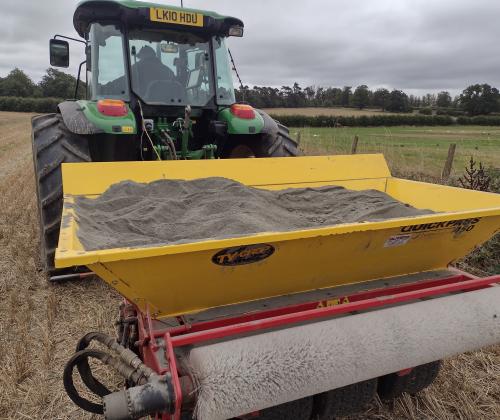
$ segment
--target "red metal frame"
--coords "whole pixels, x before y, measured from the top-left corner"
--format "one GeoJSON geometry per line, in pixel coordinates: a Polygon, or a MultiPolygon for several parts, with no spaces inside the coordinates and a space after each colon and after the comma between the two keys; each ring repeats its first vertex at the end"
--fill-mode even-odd
{"type": "Polygon", "coordinates": [[[408,284],[355,293],[351,295],[338,296],[328,301],[317,301],[270,309],[220,319],[189,324],[185,323],[177,327],[163,328],[156,328],[148,309],[142,313],[136,308],[138,316],[139,346],[145,363],[160,374],[171,372],[175,397],[175,412],[171,415],[163,414],[161,418],[165,420],[180,420],[182,402],[183,398],[174,350],[177,347],[205,342],[278,327],[283,327],[306,321],[319,320],[348,313],[379,308],[398,303],[405,303],[424,298],[436,297],[454,292],[464,292],[486,288],[500,282],[500,275],[484,278],[477,278],[461,271],[455,275],[435,280],[424,280],[408,284]],[[158,355],[160,351],[164,352],[164,357],[168,362],[168,366],[163,366],[158,355]],[[157,344],[160,339],[164,345],[157,344]]]}
{"type": "Polygon", "coordinates": [[[182,394],[179,376],[178,373],[176,359],[174,351],[174,346],[172,342],[172,338],[168,332],[164,336],[165,341],[167,350],[167,359],[169,363],[170,370],[172,374],[172,381],[174,390],[175,398],[175,407],[174,420],[180,420],[182,403],[182,394]]]}

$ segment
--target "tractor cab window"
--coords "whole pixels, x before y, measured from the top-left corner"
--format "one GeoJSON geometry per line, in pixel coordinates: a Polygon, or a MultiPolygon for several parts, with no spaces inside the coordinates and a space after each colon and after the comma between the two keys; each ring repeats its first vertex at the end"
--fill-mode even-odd
{"type": "Polygon", "coordinates": [[[124,38],[119,28],[114,25],[102,25],[96,23],[92,25],[89,36],[92,47],[91,64],[92,81],[91,94],[91,98],[96,99],[107,98],[129,100],[128,82],[124,57],[124,38]]]}
{"type": "Polygon", "coordinates": [[[129,31],[129,55],[131,62],[131,83],[133,91],[147,104],[206,106],[213,98],[214,94],[211,57],[209,43],[191,34],[180,33],[171,31],[129,31]]]}
{"type": "Polygon", "coordinates": [[[231,68],[229,64],[229,56],[227,47],[224,38],[216,37],[214,40],[214,45],[216,68],[216,81],[217,103],[221,105],[231,105],[236,102],[233,83],[231,68]]]}

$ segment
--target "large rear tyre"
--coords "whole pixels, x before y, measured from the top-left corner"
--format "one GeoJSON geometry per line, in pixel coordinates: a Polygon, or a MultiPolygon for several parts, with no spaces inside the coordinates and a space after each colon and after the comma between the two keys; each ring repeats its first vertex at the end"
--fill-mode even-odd
{"type": "Polygon", "coordinates": [[[223,153],[223,157],[228,158],[244,158],[285,157],[291,157],[298,156],[302,154],[296,141],[290,137],[288,129],[284,125],[277,123],[278,130],[273,134],[258,136],[251,136],[247,139],[242,139],[231,144],[223,153]]]}
{"type": "Polygon", "coordinates": [[[288,420],[292,419],[297,420],[310,420],[313,407],[313,396],[304,398],[279,405],[260,411],[257,419],[262,420],[288,420]]]}
{"type": "Polygon", "coordinates": [[[441,364],[441,361],[437,361],[418,366],[412,369],[408,374],[400,376],[396,373],[390,374],[379,378],[378,387],[377,391],[381,399],[388,400],[396,398],[405,393],[413,395],[421,391],[433,383],[439,372],[441,364]]]}
{"type": "Polygon", "coordinates": [[[367,405],[372,401],[375,396],[377,388],[377,378],[357,383],[333,390],[320,394],[314,395],[314,406],[312,420],[332,420],[336,418],[360,413],[364,411],[367,405]]]}
{"type": "Polygon", "coordinates": [[[87,138],[71,133],[66,127],[60,114],[48,114],[32,118],[32,143],[34,170],[40,228],[40,250],[42,263],[48,275],[55,274],[54,260],[55,252],[58,242],[63,202],[63,192],[62,185],[61,164],[65,162],[87,162],[91,161],[87,138]]]}

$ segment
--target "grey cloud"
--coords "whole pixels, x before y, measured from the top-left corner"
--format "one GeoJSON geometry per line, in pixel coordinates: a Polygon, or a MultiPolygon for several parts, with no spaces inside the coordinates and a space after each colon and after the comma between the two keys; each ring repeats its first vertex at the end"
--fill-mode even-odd
{"type": "MultiPolygon", "coordinates": [[[[0,17],[0,76],[4,76],[15,67],[19,67],[28,73],[35,81],[39,80],[49,66],[48,43],[50,38],[57,33],[78,37],[72,26],[73,11],[78,0],[2,0],[2,13],[0,17]]],[[[71,44],[71,66],[68,71],[76,75],[77,64],[83,60],[83,48],[79,43],[71,44]]]]}
{"type": "MultiPolygon", "coordinates": [[[[359,0],[355,1],[341,0],[272,0],[185,0],[185,6],[212,10],[239,17],[245,21],[245,38],[231,39],[230,44],[244,83],[279,86],[297,81],[302,85],[335,86],[367,84],[372,87],[385,86],[420,92],[448,89],[455,93],[473,82],[487,82],[500,87],[500,56],[496,53],[499,34],[500,2],[481,0],[359,0]]],[[[75,36],[72,26],[72,14],[77,0],[2,0],[3,12],[0,18],[0,76],[15,66],[25,69],[33,78],[39,79],[48,66],[47,40],[56,32],[75,36]]],[[[72,49],[72,72],[76,72],[76,67],[82,56],[82,48],[76,44],[72,49]]],[[[179,4],[180,0],[167,3],[179,4]]]]}

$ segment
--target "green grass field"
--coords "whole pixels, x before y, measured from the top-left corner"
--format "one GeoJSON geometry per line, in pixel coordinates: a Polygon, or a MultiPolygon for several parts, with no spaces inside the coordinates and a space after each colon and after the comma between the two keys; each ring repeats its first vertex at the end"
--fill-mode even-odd
{"type": "Polygon", "coordinates": [[[472,155],[476,161],[483,163],[487,168],[500,169],[500,127],[466,126],[449,126],[445,127],[391,127],[355,128],[351,127],[333,128],[290,128],[291,137],[297,138],[300,132],[300,145],[306,154],[311,155],[338,154],[350,154],[353,138],[357,135],[359,139],[357,153],[383,153],[386,157],[392,170],[397,173],[417,173],[424,174],[434,177],[440,177],[448,152],[449,145],[453,142],[457,144],[452,176],[460,176],[472,155]]]}

